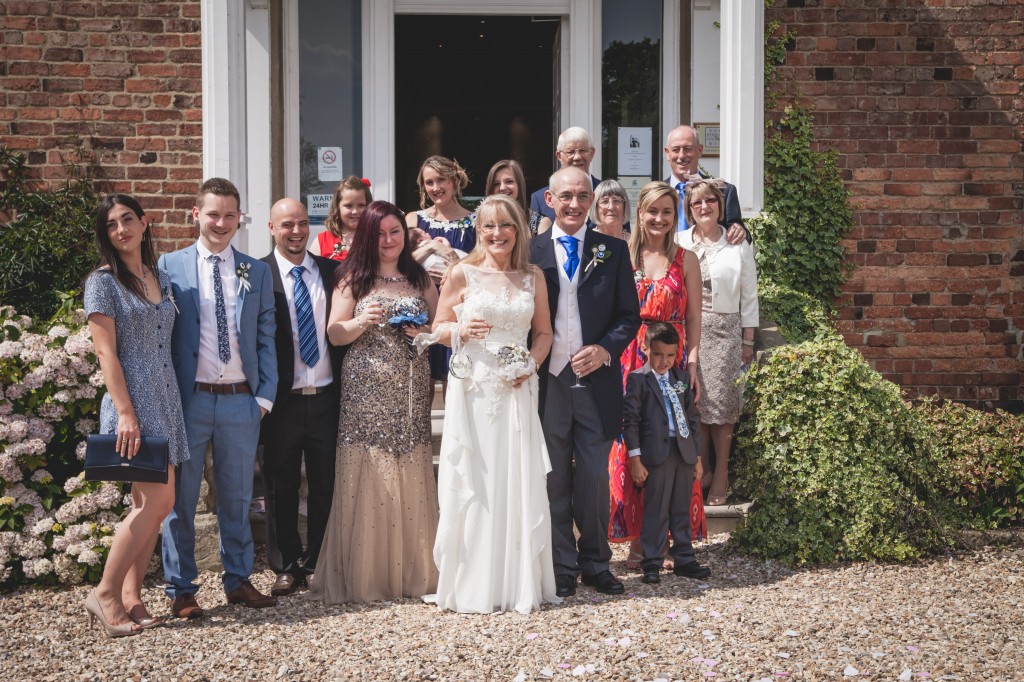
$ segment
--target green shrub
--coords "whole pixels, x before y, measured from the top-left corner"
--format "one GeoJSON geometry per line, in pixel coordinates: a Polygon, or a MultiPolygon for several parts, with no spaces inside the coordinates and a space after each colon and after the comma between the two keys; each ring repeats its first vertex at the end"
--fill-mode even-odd
{"type": "Polygon", "coordinates": [[[98,202],[81,166],[70,162],[66,166],[70,178],[61,186],[51,190],[30,179],[25,157],[0,146],[0,300],[22,313],[37,319],[50,319],[62,307],[63,293],[79,289],[85,277],[95,265],[98,259],[94,244],[93,225],[94,212],[98,202]]]}
{"type": "Polygon", "coordinates": [[[747,416],[740,428],[739,445],[744,455],[738,463],[738,484],[757,502],[744,527],[733,535],[740,548],[759,556],[777,558],[797,565],[846,560],[912,560],[949,545],[952,515],[942,495],[943,473],[921,446],[929,441],[930,428],[901,398],[898,386],[885,380],[837,337],[775,349],[769,360],[748,372],[745,394],[747,416]]]}
{"type": "Polygon", "coordinates": [[[1018,524],[1024,521],[1024,418],[998,410],[993,413],[972,409],[961,404],[929,398],[916,403],[914,410],[934,431],[928,450],[939,466],[945,470],[947,478],[946,496],[953,501],[958,514],[967,525],[978,528],[994,528],[1001,525],[1018,524]]]}
{"type": "Polygon", "coordinates": [[[772,128],[770,124],[765,143],[765,205],[763,215],[748,223],[758,249],[756,257],[760,277],[810,295],[830,308],[852,268],[841,242],[853,224],[848,192],[839,171],[834,150],[820,152],[813,149],[813,119],[809,110],[801,105],[789,105],[772,128]]]}
{"type": "Polygon", "coordinates": [[[819,301],[810,296],[783,285],[776,284],[764,278],[760,278],[758,284],[758,297],[762,319],[774,321],[778,326],[779,331],[789,343],[795,343],[834,336],[836,332],[824,307],[819,301]]]}

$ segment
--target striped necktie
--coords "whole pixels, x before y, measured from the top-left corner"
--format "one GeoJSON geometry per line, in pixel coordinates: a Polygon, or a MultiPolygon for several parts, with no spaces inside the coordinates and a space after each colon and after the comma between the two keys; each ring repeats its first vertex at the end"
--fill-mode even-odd
{"type": "Polygon", "coordinates": [[[299,335],[300,358],[307,366],[312,367],[317,363],[320,357],[318,345],[316,325],[313,316],[313,309],[308,290],[302,278],[302,274],[306,269],[302,266],[294,266],[291,271],[294,287],[294,303],[299,335]]]}

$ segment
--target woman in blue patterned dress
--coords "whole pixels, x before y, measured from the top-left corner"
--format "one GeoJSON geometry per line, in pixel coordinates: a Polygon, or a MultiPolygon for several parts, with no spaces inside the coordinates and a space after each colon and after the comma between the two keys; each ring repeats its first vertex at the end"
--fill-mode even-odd
{"type": "MultiPolygon", "coordinates": [[[[458,202],[470,180],[465,170],[455,161],[439,155],[433,155],[424,160],[417,177],[421,210],[406,214],[406,224],[411,228],[420,228],[432,239],[440,239],[453,249],[463,252],[463,255],[472,251],[476,242],[476,214],[469,211],[458,202]]],[[[428,351],[433,381],[447,382],[449,349],[437,344],[428,351]]],[[[438,286],[444,273],[427,270],[438,286]]]]}
{"type": "Polygon", "coordinates": [[[150,615],[141,599],[142,585],[162,522],[174,503],[174,466],[189,458],[181,402],[170,353],[175,311],[168,274],[157,269],[148,221],[137,201],[126,195],[116,194],[103,199],[96,213],[95,230],[101,264],[85,281],[84,304],[97,356],[107,389],[100,409],[100,433],[117,434],[116,449],[124,456],[133,457],[138,453],[142,436],[165,436],[169,443],[168,483],[133,483],[131,492],[132,508],[114,536],[101,581],[88,596],[85,605],[91,621],[99,619],[109,637],[133,635],[162,621],[150,615]]]}

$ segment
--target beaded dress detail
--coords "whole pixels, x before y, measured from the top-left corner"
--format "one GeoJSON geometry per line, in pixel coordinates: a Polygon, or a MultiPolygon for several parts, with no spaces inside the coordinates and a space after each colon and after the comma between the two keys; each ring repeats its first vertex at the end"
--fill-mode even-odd
{"type": "MultiPolygon", "coordinates": [[[[426,357],[410,357],[405,333],[388,326],[371,325],[349,346],[341,373],[341,395],[335,485],[332,508],[310,592],[327,603],[361,602],[406,597],[419,597],[435,588],[437,573],[431,554],[437,522],[437,499],[432,460],[430,416],[431,379],[426,357]]],[[[378,278],[373,290],[357,302],[353,315],[358,316],[372,301],[381,304],[388,318],[393,310],[411,304],[425,311],[428,307],[423,295],[403,278],[378,278]]]]}

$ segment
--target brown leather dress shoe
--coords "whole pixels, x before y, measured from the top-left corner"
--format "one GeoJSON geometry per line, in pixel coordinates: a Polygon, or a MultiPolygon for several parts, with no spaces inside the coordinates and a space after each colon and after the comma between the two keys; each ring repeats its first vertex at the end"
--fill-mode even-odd
{"type": "Polygon", "coordinates": [[[277,605],[277,600],[275,597],[262,594],[248,581],[244,581],[240,586],[227,595],[227,602],[230,604],[241,604],[250,608],[264,608],[277,605]]]}
{"type": "Polygon", "coordinates": [[[198,604],[195,597],[191,592],[187,594],[182,594],[172,600],[172,615],[177,618],[197,619],[204,617],[204,611],[198,604]]]}
{"type": "Polygon", "coordinates": [[[301,585],[301,581],[297,580],[294,575],[287,573],[281,573],[277,578],[272,586],[270,594],[275,597],[289,596],[298,590],[301,585]]]}

